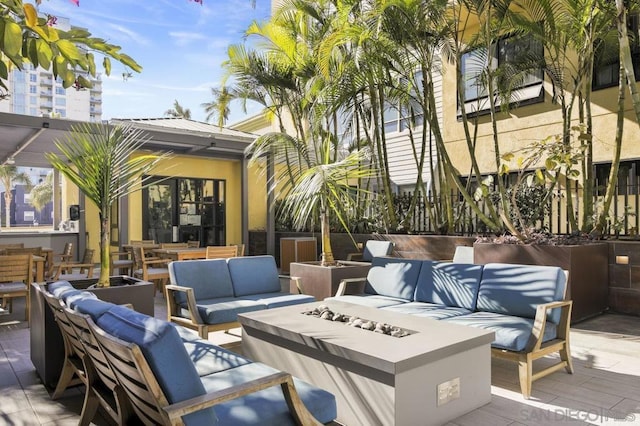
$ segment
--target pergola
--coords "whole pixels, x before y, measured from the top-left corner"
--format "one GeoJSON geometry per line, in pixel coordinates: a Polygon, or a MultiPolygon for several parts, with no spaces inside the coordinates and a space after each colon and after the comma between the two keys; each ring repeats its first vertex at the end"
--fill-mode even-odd
{"type": "MultiPolygon", "coordinates": [[[[244,153],[248,145],[255,139],[256,135],[180,118],[148,118],[144,119],[113,119],[103,124],[108,125],[130,125],[146,132],[151,139],[143,148],[155,151],[160,150],[172,151],[176,155],[184,155],[213,158],[234,159],[242,163],[241,187],[242,191],[242,233],[244,242],[248,241],[248,212],[247,208],[248,196],[246,159],[244,153]]],[[[7,113],[0,113],[0,134],[2,138],[0,145],[0,165],[12,164],[29,167],[51,167],[43,154],[47,152],[60,152],[56,149],[55,141],[63,141],[74,125],[83,123],[78,121],[46,117],[38,117],[7,113]]],[[[59,223],[62,217],[62,206],[59,200],[59,194],[54,194],[54,226],[59,223]]],[[[121,237],[126,240],[128,236],[127,221],[122,221],[121,237]]],[[[125,196],[121,201],[121,213],[128,214],[128,204],[125,196]]],[[[60,176],[54,171],[54,188],[59,188],[60,176]]],[[[84,208],[84,195],[80,194],[80,207],[84,208]]],[[[85,232],[84,223],[80,222],[80,235],[85,232]]]]}

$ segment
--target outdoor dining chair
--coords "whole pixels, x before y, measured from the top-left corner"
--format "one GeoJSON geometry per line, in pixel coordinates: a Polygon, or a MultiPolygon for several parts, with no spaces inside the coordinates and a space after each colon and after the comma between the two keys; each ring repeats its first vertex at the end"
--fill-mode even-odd
{"type": "Polygon", "coordinates": [[[93,278],[94,265],[93,260],[95,250],[86,248],[81,262],[72,262],[62,263],[58,265],[53,276],[53,280],[64,280],[68,281],[73,280],[93,278]]]}
{"type": "Polygon", "coordinates": [[[238,246],[234,245],[230,246],[206,246],[206,259],[229,258],[238,256],[238,246]]]}
{"type": "Polygon", "coordinates": [[[156,287],[164,296],[164,286],[169,279],[168,260],[155,257],[146,257],[144,247],[140,245],[132,247],[135,265],[135,269],[132,275],[136,278],[139,278],[146,281],[152,281],[156,283],[156,287]]]}
{"type": "Polygon", "coordinates": [[[29,320],[30,305],[29,288],[33,279],[33,255],[29,254],[20,254],[18,255],[8,255],[0,256],[0,297],[2,300],[2,309],[9,309],[10,314],[13,310],[13,298],[20,297],[25,297],[26,301],[25,310],[25,319],[29,320]]]}

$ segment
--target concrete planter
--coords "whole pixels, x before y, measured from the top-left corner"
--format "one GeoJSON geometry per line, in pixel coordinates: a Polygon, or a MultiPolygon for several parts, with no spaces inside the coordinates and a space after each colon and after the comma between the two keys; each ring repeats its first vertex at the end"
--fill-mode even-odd
{"type": "MultiPolygon", "coordinates": [[[[46,386],[55,387],[61,371],[64,357],[64,348],[62,336],[52,313],[40,291],[41,286],[46,288],[46,284],[33,283],[30,290],[31,303],[30,322],[30,348],[31,360],[36,369],[38,375],[46,386]]],[[[102,300],[117,304],[123,304],[128,303],[132,304],[135,310],[153,316],[154,312],[154,303],[155,287],[153,283],[123,276],[111,277],[112,281],[111,287],[91,289],[87,288],[98,280],[80,280],[71,282],[75,288],[84,289],[93,292],[102,300]]]]}
{"type": "MultiPolygon", "coordinates": [[[[334,296],[342,279],[355,278],[366,277],[371,265],[365,262],[358,262],[340,263],[339,266],[321,266],[319,262],[294,262],[290,264],[290,273],[291,277],[300,277],[301,284],[303,293],[314,296],[316,300],[321,301],[328,297],[334,296]]],[[[290,292],[297,294],[298,290],[292,280],[291,285],[290,292]]]]}
{"type": "Polygon", "coordinates": [[[500,263],[558,266],[570,272],[567,293],[567,298],[573,300],[572,323],[580,321],[599,314],[608,309],[608,247],[606,243],[561,246],[477,243],[474,246],[474,264],[500,263]]]}

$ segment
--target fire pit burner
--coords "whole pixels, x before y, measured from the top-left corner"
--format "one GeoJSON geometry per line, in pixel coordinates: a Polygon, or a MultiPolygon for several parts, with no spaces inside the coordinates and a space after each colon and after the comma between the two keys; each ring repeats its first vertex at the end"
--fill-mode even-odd
{"type": "Polygon", "coordinates": [[[350,326],[383,334],[398,338],[407,336],[416,332],[410,330],[380,322],[361,318],[356,316],[341,314],[342,313],[332,311],[327,305],[320,305],[313,310],[301,312],[302,314],[312,316],[330,321],[345,323],[350,326]]]}

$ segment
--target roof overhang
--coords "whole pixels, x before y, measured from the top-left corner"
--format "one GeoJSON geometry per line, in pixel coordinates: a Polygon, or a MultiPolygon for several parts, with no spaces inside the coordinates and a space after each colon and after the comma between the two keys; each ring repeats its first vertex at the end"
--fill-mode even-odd
{"type": "MultiPolygon", "coordinates": [[[[0,164],[10,164],[14,161],[16,165],[30,167],[50,167],[50,163],[46,160],[44,153],[50,152],[60,154],[55,145],[55,141],[64,141],[74,125],[79,125],[83,122],[73,120],[43,117],[38,117],[7,113],[0,113],[0,164]]],[[[110,124],[130,125],[145,131],[152,138],[143,148],[153,150],[171,151],[177,155],[189,155],[215,158],[240,159],[244,157],[244,150],[256,137],[250,134],[234,135],[227,135],[214,131],[195,131],[154,126],[149,124],[125,120],[113,120],[110,124]]]]}

